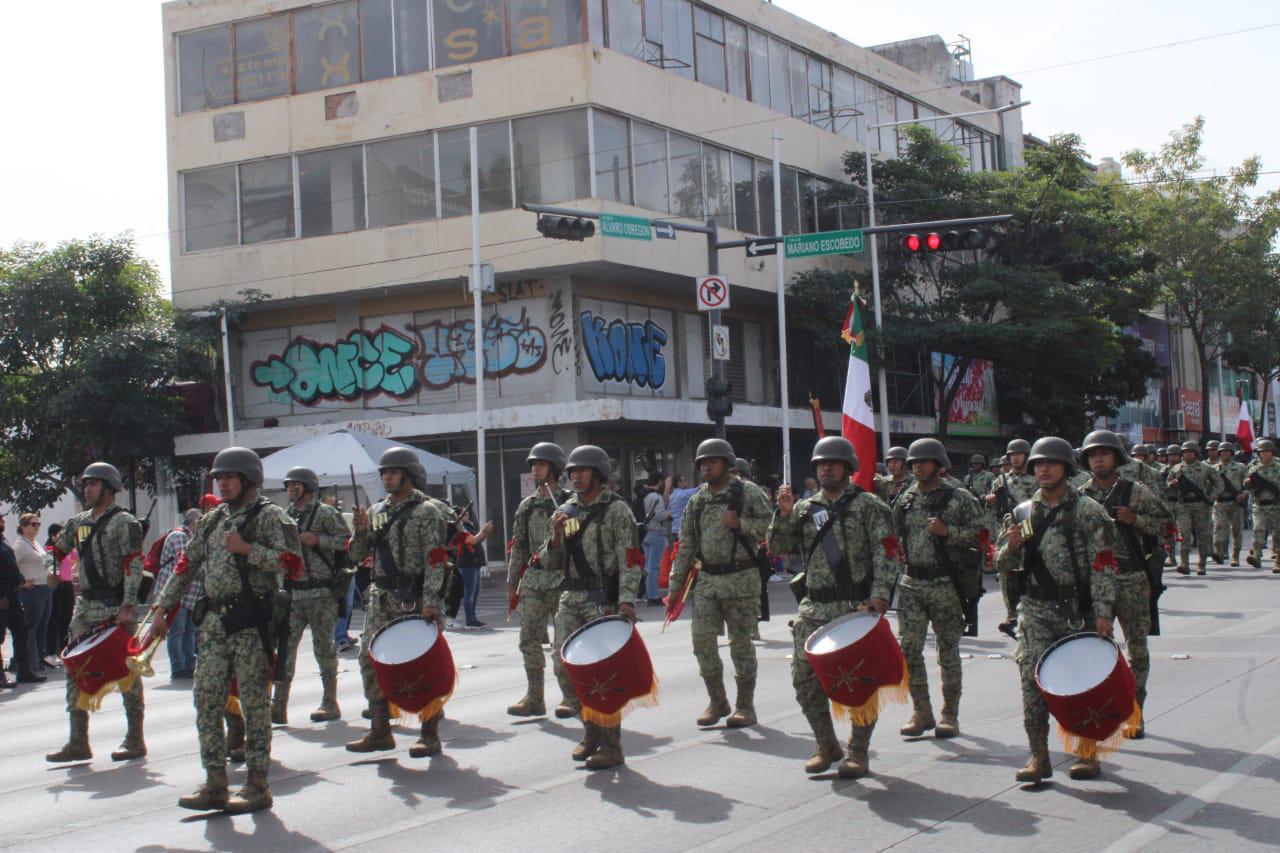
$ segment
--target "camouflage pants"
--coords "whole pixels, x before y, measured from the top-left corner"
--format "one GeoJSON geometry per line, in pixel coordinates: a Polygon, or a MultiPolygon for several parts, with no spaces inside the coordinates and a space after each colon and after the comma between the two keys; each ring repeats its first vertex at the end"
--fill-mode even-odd
{"type": "Polygon", "coordinates": [[[548,638],[547,624],[554,619],[561,593],[559,589],[540,590],[522,589],[520,593],[520,624],[518,648],[522,656],[525,670],[531,680],[539,680],[543,678],[545,670],[545,658],[542,645],[548,638]]]}
{"type": "Polygon", "coordinates": [[[1015,658],[1018,664],[1021,682],[1024,725],[1031,753],[1048,752],[1049,716],[1047,706],[1036,682],[1035,674],[1037,665],[1045,651],[1056,641],[1077,631],[1065,619],[1045,603],[1024,597],[1019,604],[1018,611],[1019,615],[1017,633],[1018,638],[1015,658]]]}
{"type": "Polygon", "coordinates": [[[757,675],[757,659],[751,636],[756,627],[760,609],[760,598],[720,598],[702,594],[695,588],[691,632],[692,646],[702,679],[709,682],[721,682],[723,678],[723,666],[717,646],[717,632],[722,623],[727,625],[731,657],[737,678],[754,680],[757,675]]]}
{"type": "Polygon", "coordinates": [[[1126,572],[1120,576],[1114,612],[1116,620],[1123,631],[1129,662],[1135,677],[1137,702],[1141,706],[1145,704],[1147,682],[1150,669],[1150,658],[1147,640],[1151,628],[1150,605],[1150,585],[1144,572],[1126,572]]]}
{"type": "Polygon", "coordinates": [[[289,617],[288,655],[284,664],[283,683],[291,684],[295,674],[298,649],[304,629],[311,629],[313,651],[322,676],[336,676],[338,668],[336,646],[334,639],[337,620],[338,604],[332,593],[326,589],[293,591],[289,617]]]}
{"type": "Polygon", "coordinates": [[[393,594],[371,584],[367,595],[364,627],[361,634],[360,652],[358,657],[366,699],[371,703],[385,698],[377,681],[370,657],[370,648],[373,639],[378,630],[391,621],[401,616],[416,614],[422,611],[418,601],[413,601],[405,605],[393,594]]]}
{"type": "Polygon", "coordinates": [[[938,661],[941,669],[944,713],[957,714],[961,693],[962,671],[959,653],[959,644],[965,625],[962,606],[950,579],[920,580],[904,577],[899,588],[899,631],[901,646],[909,673],[909,685],[915,710],[926,711],[931,709],[928,681],[923,652],[929,624],[933,625],[938,661]]]}
{"type": "Polygon", "coordinates": [[[1193,537],[1202,562],[1206,562],[1213,543],[1213,530],[1211,508],[1206,504],[1176,504],[1174,508],[1175,521],[1183,537],[1181,552],[1181,563],[1183,567],[1189,567],[1193,537]]]}
{"type": "MultiPolygon", "coordinates": [[[[72,641],[84,634],[108,621],[114,622],[118,608],[113,606],[109,606],[77,596],[69,626],[68,636],[72,641]]],[[[122,694],[123,705],[128,716],[140,715],[144,714],[144,703],[142,678],[138,678],[130,689],[122,694]]],[[[75,709],[80,692],[72,678],[72,673],[68,670],[66,674],[66,705],[68,712],[75,709]]]]}
{"type": "Polygon", "coordinates": [[[1255,501],[1252,510],[1253,527],[1252,536],[1252,551],[1260,560],[1264,549],[1270,535],[1273,552],[1280,541],[1280,504],[1264,506],[1255,501]]]}
{"type": "Polygon", "coordinates": [[[224,768],[226,764],[226,737],[224,727],[224,709],[230,694],[231,679],[235,677],[245,728],[246,765],[250,772],[267,772],[270,756],[271,728],[269,705],[271,666],[258,632],[253,629],[240,630],[228,638],[218,614],[209,612],[199,627],[200,650],[194,676],[193,694],[202,765],[206,770],[224,768]]]}
{"type": "Polygon", "coordinates": [[[562,591],[554,617],[554,656],[553,661],[555,673],[564,697],[571,700],[575,706],[580,705],[575,689],[563,667],[561,651],[566,640],[579,628],[600,616],[601,606],[591,600],[587,593],[575,591],[562,591]]]}
{"type": "MultiPolygon", "coordinates": [[[[792,624],[793,650],[791,670],[793,683],[798,703],[816,736],[830,719],[829,701],[810,665],[804,649],[805,643],[812,634],[830,619],[819,620],[798,616],[792,624]]],[[[866,748],[875,726],[875,721],[865,726],[852,725],[850,748],[866,748]]],[[[854,607],[848,606],[845,612],[852,612],[854,607]]]]}
{"type": "Polygon", "coordinates": [[[1238,503],[1215,503],[1212,511],[1214,534],[1214,554],[1225,559],[1231,554],[1237,561],[1242,547],[1242,533],[1244,514],[1244,506],[1238,503]]]}

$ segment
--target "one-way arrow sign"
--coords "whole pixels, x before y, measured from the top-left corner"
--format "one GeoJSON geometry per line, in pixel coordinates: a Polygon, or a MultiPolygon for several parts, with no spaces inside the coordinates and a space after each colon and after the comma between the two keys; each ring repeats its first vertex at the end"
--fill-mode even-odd
{"type": "Polygon", "coordinates": [[[654,222],[653,226],[655,234],[658,238],[676,240],[676,233],[672,224],[663,222],[654,222]]]}
{"type": "Polygon", "coordinates": [[[748,257],[751,258],[769,255],[776,255],[778,250],[776,242],[766,243],[759,241],[751,240],[746,243],[745,250],[748,257]]]}

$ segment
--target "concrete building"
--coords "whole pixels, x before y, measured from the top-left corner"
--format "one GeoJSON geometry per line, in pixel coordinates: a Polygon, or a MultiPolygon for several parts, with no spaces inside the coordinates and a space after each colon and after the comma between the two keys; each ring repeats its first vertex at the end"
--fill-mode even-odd
{"type": "MultiPolygon", "coordinates": [[[[163,6],[173,297],[180,309],[262,295],[233,334],[231,367],[238,442],[267,451],[339,425],[390,436],[473,465],[475,361],[470,299],[462,280],[471,256],[468,128],[478,127],[482,260],[496,268],[497,289],[485,306],[484,368],[490,513],[506,520],[525,490],[525,453],[536,440],[601,444],[617,459],[625,485],[654,466],[691,474],[692,449],[712,429],[704,410],[709,336],[696,309],[693,276],[707,272],[706,242],[696,235],[639,241],[597,236],[580,243],[543,239],[521,202],[553,203],[650,218],[715,219],[724,239],[773,232],[773,193],[781,192],[786,234],[862,225],[862,207],[845,209],[823,202],[823,187],[841,179],[845,152],[897,153],[895,130],[868,131],[874,123],[960,112],[1018,100],[1017,85],[1002,78],[946,86],[876,50],[861,48],[760,0],[342,0],[177,0],[163,6]],[[770,160],[774,131],[782,136],[782,186],[774,188],[770,160]]],[[[732,283],[729,375],[735,401],[728,438],[767,472],[779,470],[781,450],[774,260],[725,251],[719,264],[732,283]]],[[[976,170],[1021,162],[1022,128],[1017,113],[941,124],[976,170]]],[[[796,457],[804,460],[813,435],[810,413],[793,393],[796,457]]],[[[223,433],[180,435],[178,454],[211,454],[224,444],[223,433]]],[[[894,414],[895,427],[912,434],[933,431],[928,408],[894,414]]],[[[850,257],[785,262],[787,277],[818,264],[863,263],[850,257]]],[[[829,429],[838,430],[839,400],[823,400],[829,429]]]]}

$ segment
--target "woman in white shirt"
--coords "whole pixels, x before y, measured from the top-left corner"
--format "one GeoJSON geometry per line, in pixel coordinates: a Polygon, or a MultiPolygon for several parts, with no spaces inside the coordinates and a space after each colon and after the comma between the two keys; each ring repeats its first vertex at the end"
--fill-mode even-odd
{"type": "Polygon", "coordinates": [[[51,611],[52,594],[51,579],[51,559],[36,540],[42,523],[35,513],[23,513],[19,520],[19,536],[14,547],[15,557],[23,577],[24,583],[19,594],[20,601],[30,633],[28,647],[33,655],[32,666],[33,671],[55,668],[48,659],[48,622],[51,611]]]}

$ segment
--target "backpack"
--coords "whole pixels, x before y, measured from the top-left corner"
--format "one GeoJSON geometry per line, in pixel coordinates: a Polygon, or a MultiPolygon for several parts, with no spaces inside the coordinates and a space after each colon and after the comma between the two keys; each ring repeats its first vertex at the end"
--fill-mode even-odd
{"type": "Polygon", "coordinates": [[[161,557],[165,543],[171,534],[180,531],[185,531],[184,527],[178,526],[160,535],[150,547],[144,560],[143,571],[143,577],[138,594],[138,600],[143,603],[148,599],[160,572],[161,557]]]}

